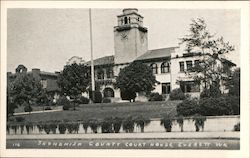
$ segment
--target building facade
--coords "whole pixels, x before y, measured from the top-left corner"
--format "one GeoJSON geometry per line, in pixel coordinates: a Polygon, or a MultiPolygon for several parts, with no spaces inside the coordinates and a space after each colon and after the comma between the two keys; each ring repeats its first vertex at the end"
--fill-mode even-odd
{"type": "Polygon", "coordinates": [[[53,100],[57,100],[59,99],[60,89],[58,86],[57,81],[57,77],[58,79],[59,72],[54,72],[56,73],[42,71],[39,69],[35,68],[30,71],[23,65],[19,65],[16,69],[15,73],[7,72],[7,78],[8,78],[7,82],[11,82],[14,81],[18,74],[25,73],[34,77],[37,81],[41,83],[42,87],[50,96],[53,100]]]}
{"type": "MultiPolygon", "coordinates": [[[[160,83],[155,86],[154,92],[157,92],[161,94],[167,99],[169,94],[172,90],[177,88],[181,88],[183,92],[192,96],[199,97],[199,95],[202,90],[202,86],[195,83],[191,74],[187,75],[185,72],[190,69],[196,64],[198,64],[203,57],[201,53],[185,53],[184,49],[179,45],[175,47],[164,48],[151,50],[148,50],[148,29],[143,26],[143,16],[138,13],[138,9],[131,8],[129,9],[123,9],[123,13],[117,16],[117,26],[114,26],[114,49],[115,51],[113,56],[107,56],[94,60],[95,72],[96,88],[102,92],[104,97],[108,97],[114,100],[120,100],[121,97],[120,90],[114,88],[115,79],[118,75],[121,69],[128,65],[134,61],[140,61],[150,66],[152,69],[157,81],[160,83]]],[[[235,64],[227,60],[230,66],[235,66],[235,64]]],[[[90,62],[86,62],[87,65],[90,65],[90,62]]],[[[222,92],[226,89],[222,87],[222,92]]],[[[136,94],[139,96],[141,94],[136,94]]]]}

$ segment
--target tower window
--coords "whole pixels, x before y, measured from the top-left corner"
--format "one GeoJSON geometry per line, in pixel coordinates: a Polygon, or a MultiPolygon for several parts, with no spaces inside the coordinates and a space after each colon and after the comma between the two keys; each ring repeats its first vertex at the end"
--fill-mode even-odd
{"type": "Polygon", "coordinates": [[[128,20],[126,16],[124,19],[124,24],[127,24],[128,22],[128,20]]]}
{"type": "Polygon", "coordinates": [[[157,65],[158,64],[153,63],[149,66],[152,68],[153,74],[157,74],[158,73],[157,68],[158,70],[157,65]]]}

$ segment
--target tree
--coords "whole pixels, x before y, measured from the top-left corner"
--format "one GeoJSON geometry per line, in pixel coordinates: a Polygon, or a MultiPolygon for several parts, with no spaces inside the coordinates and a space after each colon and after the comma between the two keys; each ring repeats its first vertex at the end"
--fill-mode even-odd
{"type": "Polygon", "coordinates": [[[185,51],[190,54],[197,54],[202,55],[202,59],[190,70],[194,73],[194,78],[197,83],[203,85],[203,89],[205,90],[209,89],[213,84],[215,86],[212,88],[220,88],[216,85],[220,85],[222,80],[224,80],[229,77],[230,71],[230,66],[224,63],[225,60],[223,56],[228,53],[234,50],[234,47],[227,42],[226,43],[222,37],[215,39],[213,35],[209,33],[206,23],[203,19],[198,18],[198,19],[192,21],[190,25],[190,34],[186,35],[185,37],[180,39],[182,44],[185,44],[186,48],[185,51]]]}
{"type": "Polygon", "coordinates": [[[87,91],[87,87],[89,86],[90,82],[90,67],[87,66],[82,64],[78,64],[74,63],[75,64],[67,65],[65,66],[63,70],[60,74],[58,78],[58,85],[61,89],[61,91],[63,94],[68,96],[73,100],[74,104],[74,111],[75,109],[75,103],[77,100],[80,95],[81,97],[81,93],[83,93],[87,91]]]}
{"type": "Polygon", "coordinates": [[[136,96],[137,95],[133,95],[137,92],[151,92],[154,88],[154,87],[157,82],[154,75],[153,74],[152,69],[148,66],[140,62],[136,61],[137,62],[133,62],[129,65],[121,70],[116,80],[116,87],[121,89],[122,94],[130,94],[128,98],[127,99],[131,101],[132,98],[133,102],[136,96]]]}
{"type": "Polygon", "coordinates": [[[228,82],[227,85],[228,83],[229,89],[229,95],[238,96],[240,96],[240,68],[238,68],[234,70],[232,77],[228,82]]]}
{"type": "Polygon", "coordinates": [[[25,73],[18,73],[16,77],[13,81],[8,81],[7,88],[7,96],[8,114],[12,114],[14,113],[14,109],[18,106],[22,106],[25,102],[29,107],[32,104],[37,103],[37,102],[42,90],[42,86],[40,82],[33,77],[32,75],[25,73]]]}

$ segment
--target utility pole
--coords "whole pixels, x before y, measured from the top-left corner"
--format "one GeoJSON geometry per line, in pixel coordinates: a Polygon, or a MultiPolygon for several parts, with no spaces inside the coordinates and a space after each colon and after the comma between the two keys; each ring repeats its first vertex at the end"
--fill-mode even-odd
{"type": "Polygon", "coordinates": [[[89,16],[90,32],[90,40],[91,56],[91,81],[92,97],[93,104],[95,99],[94,91],[95,93],[95,85],[94,72],[94,68],[93,53],[93,49],[92,34],[92,25],[91,12],[91,8],[89,8],[89,16]]]}

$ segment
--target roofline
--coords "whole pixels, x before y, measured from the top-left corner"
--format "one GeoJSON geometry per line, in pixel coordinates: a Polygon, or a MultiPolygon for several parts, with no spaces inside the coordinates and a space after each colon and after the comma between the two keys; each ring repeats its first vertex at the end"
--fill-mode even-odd
{"type": "Polygon", "coordinates": [[[159,50],[163,49],[167,49],[176,48],[181,48],[178,46],[173,46],[171,47],[165,47],[153,49],[147,50],[150,51],[159,50]]]}

